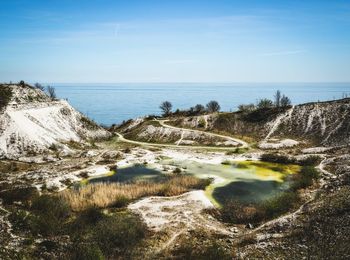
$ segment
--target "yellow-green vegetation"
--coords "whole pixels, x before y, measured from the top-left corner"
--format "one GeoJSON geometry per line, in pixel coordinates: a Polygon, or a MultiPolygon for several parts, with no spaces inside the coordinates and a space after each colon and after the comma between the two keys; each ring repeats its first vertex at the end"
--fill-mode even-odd
{"type": "Polygon", "coordinates": [[[227,151],[226,154],[227,155],[239,154],[243,154],[247,152],[249,149],[250,148],[240,148],[238,147],[233,150],[227,151]]]}
{"type": "MultiPolygon", "coordinates": [[[[221,210],[222,218],[226,221],[237,224],[254,223],[259,223],[279,216],[280,215],[285,213],[298,206],[300,202],[300,198],[298,192],[299,189],[303,189],[312,186],[319,177],[319,173],[314,167],[310,166],[289,165],[286,164],[282,165],[278,165],[279,169],[282,175],[277,176],[277,181],[283,181],[286,177],[282,173],[287,174],[298,173],[293,175],[289,188],[273,197],[259,203],[249,203],[236,200],[230,200],[223,204],[221,210]]],[[[277,170],[275,163],[253,162],[254,167],[261,167],[261,164],[270,169],[265,170],[259,173],[265,177],[269,176],[269,171],[273,170],[277,170]]]]}
{"type": "MultiPolygon", "coordinates": [[[[231,161],[227,160],[222,162],[221,168],[220,172],[212,170],[214,176],[218,177],[219,181],[213,183],[206,188],[205,193],[215,206],[220,207],[229,200],[236,200],[248,202],[254,202],[267,200],[273,196],[285,182],[288,182],[289,176],[300,172],[300,165],[288,164],[283,164],[255,161],[231,161]]],[[[199,174],[195,176],[200,176],[199,174]]]]}
{"type": "Polygon", "coordinates": [[[82,187],[77,190],[72,189],[62,192],[61,196],[70,206],[75,211],[80,211],[92,206],[101,208],[110,207],[122,207],[131,201],[142,197],[155,195],[162,196],[172,196],[179,195],[192,189],[204,189],[210,182],[209,180],[201,179],[192,176],[176,175],[177,176],[172,176],[160,182],[149,182],[143,181],[131,183],[100,183],[87,185],[82,187]]]}
{"type": "Polygon", "coordinates": [[[97,179],[103,177],[109,177],[114,175],[118,172],[115,170],[111,170],[113,171],[110,171],[106,173],[101,175],[102,176],[97,176],[84,178],[80,181],[80,185],[88,185],[91,180],[97,179]]]}
{"type": "Polygon", "coordinates": [[[236,168],[243,169],[250,169],[254,171],[256,175],[257,175],[263,179],[268,179],[268,180],[272,179],[278,182],[284,182],[287,175],[299,173],[301,168],[299,165],[293,164],[285,164],[273,163],[258,161],[241,161],[236,164],[236,168]]]}

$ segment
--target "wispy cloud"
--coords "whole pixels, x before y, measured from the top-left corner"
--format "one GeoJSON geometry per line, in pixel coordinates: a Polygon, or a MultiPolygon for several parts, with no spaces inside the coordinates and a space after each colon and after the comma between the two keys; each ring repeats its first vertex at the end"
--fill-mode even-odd
{"type": "Polygon", "coordinates": [[[301,50],[291,50],[275,52],[268,52],[259,54],[259,56],[278,56],[293,55],[298,54],[305,53],[308,51],[304,49],[299,49],[301,50]]]}

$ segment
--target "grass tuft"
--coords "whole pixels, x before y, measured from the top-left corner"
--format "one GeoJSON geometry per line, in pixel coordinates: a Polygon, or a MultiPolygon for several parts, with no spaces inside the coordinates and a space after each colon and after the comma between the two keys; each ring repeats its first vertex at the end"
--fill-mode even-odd
{"type": "Polygon", "coordinates": [[[192,189],[203,189],[210,184],[210,180],[197,178],[192,176],[183,175],[181,176],[168,177],[165,181],[159,183],[147,182],[141,182],[124,184],[118,183],[107,183],[91,184],[83,187],[77,190],[67,190],[62,193],[62,197],[71,207],[75,211],[80,211],[92,207],[104,208],[109,207],[123,207],[132,201],[147,196],[174,196],[179,195],[192,189]]]}

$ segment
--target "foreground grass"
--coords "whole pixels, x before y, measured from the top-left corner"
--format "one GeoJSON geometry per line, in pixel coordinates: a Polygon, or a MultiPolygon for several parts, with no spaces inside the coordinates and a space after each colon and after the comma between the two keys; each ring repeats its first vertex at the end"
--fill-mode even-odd
{"type": "Polygon", "coordinates": [[[118,183],[108,183],[92,184],[82,187],[77,190],[66,190],[61,195],[63,199],[67,202],[74,211],[80,211],[92,207],[104,208],[109,207],[124,207],[130,202],[137,199],[148,196],[174,196],[179,195],[192,189],[203,189],[210,184],[210,180],[200,179],[192,176],[182,175],[178,175],[169,177],[164,181],[156,183],[157,182],[140,182],[124,184],[118,183]]]}
{"type": "Polygon", "coordinates": [[[138,246],[147,238],[148,232],[147,227],[138,216],[126,210],[120,210],[107,215],[100,209],[96,208],[91,208],[78,212],[73,212],[67,202],[61,197],[54,195],[44,195],[32,199],[30,205],[19,208],[13,206],[9,208],[11,211],[9,219],[14,228],[13,231],[25,239],[26,246],[22,249],[15,253],[5,255],[6,251],[0,250],[0,259],[130,259],[130,254],[138,253],[138,246]],[[36,241],[37,237],[41,239],[36,241]]]}

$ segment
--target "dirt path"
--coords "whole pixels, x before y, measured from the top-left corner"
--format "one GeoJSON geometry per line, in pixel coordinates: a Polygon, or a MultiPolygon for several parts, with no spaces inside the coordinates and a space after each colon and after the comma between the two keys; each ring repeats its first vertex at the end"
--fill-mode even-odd
{"type": "Polygon", "coordinates": [[[176,148],[189,149],[218,150],[235,150],[238,148],[236,147],[231,147],[209,146],[200,146],[180,145],[180,144],[183,138],[183,135],[184,131],[194,132],[202,134],[204,134],[215,137],[219,137],[227,140],[236,142],[236,143],[240,144],[239,148],[245,148],[249,147],[248,143],[242,140],[235,138],[227,136],[209,132],[198,130],[182,128],[175,127],[167,124],[165,122],[169,120],[154,120],[158,122],[159,122],[160,125],[164,127],[178,130],[182,132],[180,140],[175,144],[169,144],[151,143],[131,140],[126,138],[121,134],[120,133],[116,133],[118,136],[118,140],[124,142],[130,143],[143,146],[159,147],[176,148]]]}
{"type": "Polygon", "coordinates": [[[230,147],[210,146],[194,146],[186,145],[168,144],[152,143],[137,141],[126,139],[122,134],[118,133],[116,133],[118,136],[118,141],[125,142],[142,146],[154,147],[167,148],[178,148],[183,149],[202,150],[222,150],[224,151],[235,150],[238,148],[236,147],[230,147]]]}
{"type": "Polygon", "coordinates": [[[208,132],[199,130],[183,128],[175,127],[164,123],[170,120],[154,120],[158,122],[159,122],[160,125],[164,127],[178,130],[185,131],[193,132],[203,134],[209,135],[210,136],[223,138],[227,140],[232,141],[239,143],[241,148],[245,148],[249,146],[248,145],[245,141],[235,138],[224,135],[213,133],[208,132]]]}

